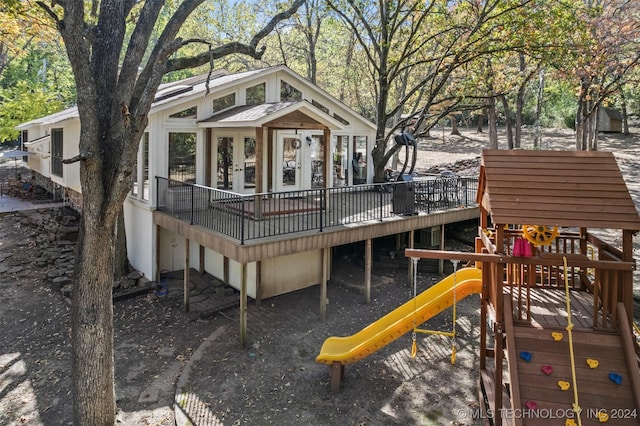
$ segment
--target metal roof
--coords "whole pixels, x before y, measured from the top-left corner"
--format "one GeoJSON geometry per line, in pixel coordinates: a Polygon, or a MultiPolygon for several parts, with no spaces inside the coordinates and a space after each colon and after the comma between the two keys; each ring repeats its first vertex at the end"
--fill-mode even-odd
{"type": "Polygon", "coordinates": [[[636,231],[640,230],[640,218],[612,152],[577,151],[511,150],[483,150],[478,200],[489,213],[494,224],[533,225],[617,229],[636,231]]]}

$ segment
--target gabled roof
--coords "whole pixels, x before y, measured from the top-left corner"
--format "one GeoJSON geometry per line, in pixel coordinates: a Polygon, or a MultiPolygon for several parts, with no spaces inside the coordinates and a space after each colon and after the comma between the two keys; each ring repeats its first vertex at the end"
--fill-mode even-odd
{"type": "Polygon", "coordinates": [[[156,99],[152,105],[152,109],[166,104],[173,103],[175,100],[195,96],[201,96],[208,91],[214,91],[218,88],[223,87],[238,81],[248,79],[259,73],[264,72],[268,69],[260,69],[232,74],[228,74],[224,71],[217,73],[213,73],[207,85],[207,74],[191,77],[187,79],[165,84],[160,86],[156,95],[156,99]],[[180,90],[173,96],[157,96],[162,92],[170,91],[173,89],[179,89],[184,87],[191,90],[180,90]]]}
{"type": "Polygon", "coordinates": [[[478,199],[490,215],[494,224],[535,225],[594,228],[605,228],[638,231],[640,227],[640,218],[612,152],[576,151],[563,151],[483,150],[478,199]]]}
{"type": "MultiPolygon", "coordinates": [[[[211,75],[203,74],[175,82],[160,84],[149,114],[171,107],[176,101],[185,102],[199,98],[209,92],[221,91],[233,86],[245,83],[249,84],[253,81],[265,78],[271,74],[281,72],[287,74],[291,79],[310,86],[316,91],[326,97],[346,111],[353,114],[352,118],[356,119],[372,129],[375,129],[375,125],[317,86],[300,76],[284,65],[271,67],[230,74],[223,70],[214,71],[211,75]]],[[[65,120],[79,117],[76,105],[65,110],[18,125],[16,129],[21,130],[40,125],[50,126],[65,120]]],[[[334,118],[331,118],[332,125],[327,126],[338,130],[344,128],[343,124],[335,125],[340,122],[334,118]]],[[[314,107],[315,110],[320,111],[318,108],[314,107]]],[[[323,113],[325,117],[329,116],[323,113]]]]}
{"type": "Polygon", "coordinates": [[[623,118],[621,111],[615,109],[603,107],[602,106],[599,110],[611,119],[616,120],[622,120],[623,118]]]}
{"type": "Polygon", "coordinates": [[[270,103],[250,106],[239,106],[220,112],[205,120],[199,121],[199,127],[258,127],[276,119],[285,117],[295,112],[299,112],[311,119],[332,129],[343,129],[344,125],[334,118],[324,112],[307,101],[303,101],[270,103]]]}
{"type": "Polygon", "coordinates": [[[79,117],[77,106],[73,106],[64,110],[42,117],[23,123],[15,127],[16,130],[23,130],[33,126],[43,126],[50,125],[61,122],[67,120],[77,118],[79,117]]]}

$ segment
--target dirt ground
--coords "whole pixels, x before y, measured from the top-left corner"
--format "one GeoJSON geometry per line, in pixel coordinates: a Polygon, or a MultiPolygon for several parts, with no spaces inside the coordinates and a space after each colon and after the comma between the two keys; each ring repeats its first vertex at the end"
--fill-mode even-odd
{"type": "MultiPolygon", "coordinates": [[[[363,361],[347,367],[340,394],[330,394],[328,368],[313,361],[327,336],[352,334],[411,298],[406,266],[374,247],[378,256],[374,261],[372,301],[365,305],[361,287],[364,272],[361,260],[354,252],[338,253],[328,290],[328,321],[319,321],[319,289],[315,287],[264,301],[259,307],[250,302],[248,310],[249,343],[246,349],[239,348],[239,310],[232,308],[205,319],[183,312],[181,291],[173,291],[161,298],[153,293],[114,303],[117,423],[127,425],[174,425],[173,401],[177,384],[190,407],[198,409],[187,414],[198,425],[296,425],[304,423],[311,425],[474,425],[480,422],[472,418],[478,407],[477,382],[478,375],[479,297],[471,296],[458,303],[457,338],[418,335],[419,351],[415,360],[410,358],[411,336],[406,335],[363,361]],[[452,343],[456,349],[456,364],[450,365],[452,343]],[[177,383],[181,375],[188,380],[177,383]]],[[[66,425],[71,423],[69,331],[70,306],[51,282],[49,272],[72,260],[73,244],[67,241],[47,241],[35,225],[40,215],[61,213],[49,211],[19,212],[0,216],[0,290],[3,296],[0,311],[0,425],[66,425]]],[[[417,172],[424,173],[455,167],[455,162],[475,160],[486,145],[486,136],[469,131],[461,137],[437,136],[421,143],[417,172]]],[[[640,143],[639,136],[603,135],[600,150],[614,150],[630,190],[640,208],[640,143]]],[[[546,131],[541,148],[574,149],[571,131],[546,131]]],[[[446,311],[427,323],[429,328],[451,331],[453,313],[446,311]]],[[[418,292],[442,278],[421,268],[418,275],[418,292]]],[[[13,162],[0,164],[0,178],[13,171],[13,162]]],[[[636,259],[640,258],[640,240],[635,236],[636,259]]],[[[457,241],[447,241],[451,248],[465,248],[457,241]]]]}

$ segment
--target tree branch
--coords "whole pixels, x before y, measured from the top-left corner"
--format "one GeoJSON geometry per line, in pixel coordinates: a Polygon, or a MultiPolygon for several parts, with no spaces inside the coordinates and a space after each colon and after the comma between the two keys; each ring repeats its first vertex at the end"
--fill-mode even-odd
{"type": "Polygon", "coordinates": [[[88,154],[84,153],[86,154],[80,154],[74,157],[67,159],[60,160],[62,164],[72,164],[77,162],[89,160],[88,159],[93,156],[90,154],[88,154]]]}
{"type": "MultiPolygon", "coordinates": [[[[274,16],[261,30],[256,33],[248,44],[237,42],[233,42],[214,48],[209,51],[203,52],[195,56],[184,58],[171,59],[167,61],[166,72],[169,72],[192,68],[208,63],[212,59],[217,59],[227,55],[236,53],[246,55],[256,59],[260,59],[266,50],[265,45],[258,49],[257,46],[267,35],[271,33],[278,23],[291,17],[306,0],[296,0],[289,9],[274,16]]],[[[189,42],[187,41],[182,41],[181,46],[189,42]]]]}

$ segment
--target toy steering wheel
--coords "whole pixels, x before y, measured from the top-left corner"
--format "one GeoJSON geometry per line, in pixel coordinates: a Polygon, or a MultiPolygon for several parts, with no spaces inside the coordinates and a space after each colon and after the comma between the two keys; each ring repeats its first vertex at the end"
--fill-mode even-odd
{"type": "Polygon", "coordinates": [[[533,244],[537,246],[546,246],[551,244],[559,234],[557,226],[550,227],[538,225],[523,225],[522,231],[524,238],[533,244]]]}

